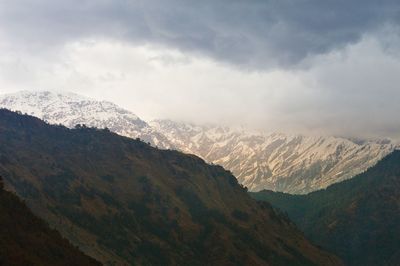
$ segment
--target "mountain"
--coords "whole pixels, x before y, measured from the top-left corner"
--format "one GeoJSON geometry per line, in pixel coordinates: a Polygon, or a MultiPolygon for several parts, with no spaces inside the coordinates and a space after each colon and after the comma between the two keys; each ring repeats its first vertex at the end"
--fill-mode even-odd
{"type": "Polygon", "coordinates": [[[38,266],[69,265],[101,265],[93,259],[85,255],[76,248],[71,245],[67,240],[63,239],[57,231],[50,229],[46,223],[33,215],[26,205],[15,195],[4,190],[2,181],[0,177],[0,265],[34,265],[38,266]]]}
{"type": "Polygon", "coordinates": [[[242,184],[252,191],[257,191],[265,189],[297,194],[301,194],[327,187],[331,184],[350,178],[364,171],[393,150],[396,146],[388,140],[362,141],[356,141],[338,137],[314,137],[298,135],[291,136],[277,133],[271,134],[260,133],[215,126],[199,126],[182,123],[178,123],[168,120],[157,120],[149,123],[153,128],[167,137],[174,147],[187,153],[195,154],[212,163],[221,165],[225,168],[231,170],[238,180],[242,184]]]}
{"type": "Polygon", "coordinates": [[[38,92],[21,91],[17,93],[7,94],[0,96],[0,107],[29,114],[40,118],[52,124],[61,124],[73,129],[77,124],[83,124],[89,127],[103,128],[107,128],[122,135],[134,138],[140,138],[145,141],[163,148],[169,148],[170,145],[167,139],[161,134],[152,129],[147,123],[131,112],[121,108],[110,102],[93,100],[77,94],[64,92],[62,93],[44,91],[38,92]]]}
{"type": "Polygon", "coordinates": [[[292,195],[268,191],[264,191],[251,194],[255,199],[267,201],[273,205],[288,213],[289,217],[298,225],[313,242],[340,256],[349,265],[400,265],[400,151],[394,151],[369,170],[349,180],[330,186],[326,190],[322,190],[305,195],[292,195]]]}
{"type": "Polygon", "coordinates": [[[9,188],[17,193],[35,213],[44,219],[87,254],[108,265],[276,265],[342,265],[337,258],[310,244],[287,218],[268,204],[256,202],[228,171],[219,166],[205,164],[203,160],[193,155],[186,155],[176,151],[160,150],[140,141],[120,136],[107,130],[82,127],[71,129],[61,126],[49,125],[34,117],[19,114],[3,109],[0,114],[0,172],[9,188]]]}
{"type": "Polygon", "coordinates": [[[139,138],[161,148],[171,148],[196,155],[211,163],[218,164],[231,171],[238,178],[239,182],[252,191],[267,189],[292,193],[301,194],[327,187],[331,184],[350,178],[364,171],[394,149],[394,144],[386,140],[367,141],[333,137],[310,137],[298,135],[291,136],[283,134],[268,134],[241,129],[237,130],[225,127],[211,126],[199,126],[186,123],[179,123],[168,120],[158,120],[147,123],[132,113],[108,102],[91,100],[75,94],[67,93],[41,92],[21,92],[0,96],[0,107],[16,110],[41,118],[53,124],[62,124],[72,129],[76,124],[84,124],[90,127],[107,128],[121,135],[133,138],[139,138]]]}

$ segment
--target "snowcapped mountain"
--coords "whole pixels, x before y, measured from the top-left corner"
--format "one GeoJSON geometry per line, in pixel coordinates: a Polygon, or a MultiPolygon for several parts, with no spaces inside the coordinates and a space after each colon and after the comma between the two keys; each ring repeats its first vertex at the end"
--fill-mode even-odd
{"type": "Polygon", "coordinates": [[[227,169],[231,170],[241,183],[252,191],[267,189],[292,193],[305,193],[326,187],[334,183],[350,178],[372,166],[380,159],[395,149],[395,145],[388,140],[364,141],[353,141],[349,139],[337,137],[313,137],[298,135],[252,133],[242,130],[233,130],[229,128],[208,126],[198,126],[165,120],[158,120],[148,123],[155,129],[165,135],[176,148],[185,152],[195,154],[210,162],[221,165],[227,169]]]}
{"type": "Polygon", "coordinates": [[[110,102],[93,100],[73,93],[60,93],[44,91],[36,92],[23,91],[19,93],[0,95],[0,107],[29,114],[40,118],[52,124],[62,124],[68,127],[72,128],[79,124],[84,124],[89,127],[106,128],[121,135],[136,138],[140,138],[145,141],[164,148],[169,148],[171,147],[167,139],[161,134],[157,132],[144,121],[131,112],[123,109],[110,102]]]}
{"type": "Polygon", "coordinates": [[[110,102],[93,100],[71,93],[37,92],[20,92],[0,96],[0,107],[23,112],[43,119],[53,124],[62,124],[71,128],[78,124],[84,124],[91,127],[108,128],[112,131],[122,135],[134,138],[138,137],[161,148],[172,148],[196,155],[211,163],[218,164],[233,172],[240,182],[252,191],[267,189],[292,193],[305,193],[326,187],[331,184],[344,180],[364,171],[393,150],[396,146],[388,140],[367,141],[363,140],[353,140],[337,137],[312,137],[299,135],[271,134],[214,126],[201,126],[167,120],[157,120],[147,123],[129,111],[125,110],[110,102]]]}

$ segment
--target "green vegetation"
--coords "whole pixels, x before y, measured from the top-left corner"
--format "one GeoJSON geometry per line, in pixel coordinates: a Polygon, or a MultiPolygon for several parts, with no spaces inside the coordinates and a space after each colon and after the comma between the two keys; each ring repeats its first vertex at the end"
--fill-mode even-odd
{"type": "Polygon", "coordinates": [[[234,176],[219,166],[208,165],[198,157],[173,151],[159,150],[140,141],[119,136],[106,130],[99,130],[80,126],[73,130],[58,126],[51,126],[33,117],[20,115],[1,109],[0,116],[0,148],[0,171],[8,185],[54,227],[83,250],[105,264],[115,260],[119,263],[145,265],[340,265],[340,261],[334,256],[311,245],[287,218],[279,214],[269,204],[260,204],[253,200],[237,182],[234,176]]]}
{"type": "Polygon", "coordinates": [[[3,191],[3,182],[0,177],[0,265],[35,265],[39,266],[52,265],[99,265],[101,264],[83,254],[76,248],[71,245],[67,240],[63,239],[57,231],[50,229],[46,223],[35,216],[31,212],[16,196],[9,192],[3,191]]]}
{"type": "Polygon", "coordinates": [[[395,151],[367,171],[349,180],[331,186],[326,189],[305,195],[291,195],[266,191],[251,194],[255,199],[267,201],[276,207],[286,212],[313,242],[333,252],[342,258],[350,265],[398,265],[400,258],[400,151],[395,151]]]}
{"type": "Polygon", "coordinates": [[[241,221],[245,222],[249,221],[249,214],[245,212],[243,212],[239,210],[234,210],[232,213],[232,217],[233,217],[241,221]]]}

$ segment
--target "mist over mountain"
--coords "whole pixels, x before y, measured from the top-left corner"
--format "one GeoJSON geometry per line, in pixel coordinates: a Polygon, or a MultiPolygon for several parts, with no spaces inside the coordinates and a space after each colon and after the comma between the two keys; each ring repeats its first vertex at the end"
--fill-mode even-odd
{"type": "Polygon", "coordinates": [[[177,0],[67,0],[0,0],[0,266],[73,266],[102,264],[106,266],[343,266],[400,266],[400,0],[305,1],[269,0],[244,1],[220,0],[187,1],[177,0]]]}
{"type": "Polygon", "coordinates": [[[254,201],[231,173],[218,166],[209,165],[195,155],[186,155],[176,151],[160,150],[140,141],[120,136],[105,129],[95,129],[82,126],[75,129],[69,129],[63,126],[49,125],[34,117],[1,109],[0,117],[0,172],[9,188],[23,198],[34,212],[47,221],[84,252],[108,265],[180,265],[184,264],[195,265],[341,265],[340,260],[308,242],[290,220],[267,204],[254,201]]]}
{"type": "Polygon", "coordinates": [[[202,126],[165,120],[155,120],[148,123],[142,120],[130,111],[125,110],[110,102],[92,100],[72,93],[36,92],[26,92],[17,93],[0,96],[0,106],[39,117],[53,124],[62,124],[71,128],[78,124],[84,124],[90,127],[107,128],[116,133],[133,138],[140,138],[160,148],[170,148],[197,155],[208,162],[221,165],[232,172],[237,177],[239,182],[253,191],[267,189],[292,193],[305,193],[326,187],[332,184],[352,177],[364,171],[393,150],[396,145],[389,140],[383,139],[370,140],[339,137],[315,137],[300,135],[290,135],[279,133],[270,134],[255,132],[248,129],[237,130],[228,127],[212,126],[202,126]]]}
{"type": "Polygon", "coordinates": [[[290,135],[279,133],[266,134],[262,133],[254,133],[249,130],[235,130],[226,127],[210,126],[199,126],[175,122],[167,120],[150,121],[150,125],[159,132],[163,133],[177,149],[200,156],[210,162],[221,165],[233,172],[240,183],[247,187],[252,191],[267,189],[297,194],[301,194],[327,187],[331,184],[350,178],[366,170],[384,156],[392,151],[396,145],[388,140],[365,140],[358,142],[340,137],[315,137],[300,135],[290,135]]]}

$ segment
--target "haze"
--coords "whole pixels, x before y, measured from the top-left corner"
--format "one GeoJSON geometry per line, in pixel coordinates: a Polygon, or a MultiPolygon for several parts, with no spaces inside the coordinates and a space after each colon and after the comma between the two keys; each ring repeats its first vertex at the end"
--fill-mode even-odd
{"type": "Polygon", "coordinates": [[[285,1],[181,1],[177,0],[159,1],[104,0],[100,1],[0,0],[0,94],[22,90],[64,90],[114,102],[132,111],[144,119],[167,118],[198,123],[219,123],[245,126],[270,131],[338,135],[357,137],[381,137],[400,138],[400,74],[400,51],[399,18],[400,4],[396,1],[285,1]]]}

